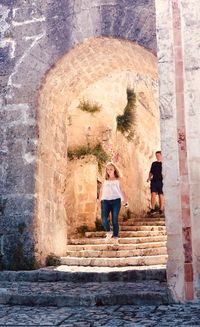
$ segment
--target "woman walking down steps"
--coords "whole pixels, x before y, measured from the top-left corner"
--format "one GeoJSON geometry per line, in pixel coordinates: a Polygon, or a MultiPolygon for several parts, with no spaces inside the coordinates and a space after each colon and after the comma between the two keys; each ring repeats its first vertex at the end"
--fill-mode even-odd
{"type": "Polygon", "coordinates": [[[120,178],[121,176],[119,171],[115,164],[110,161],[106,166],[105,179],[102,184],[99,196],[99,200],[101,201],[101,214],[102,222],[104,229],[107,233],[106,234],[106,241],[112,238],[117,242],[119,233],[119,227],[118,218],[122,202],[127,208],[128,205],[126,196],[120,178]],[[108,219],[110,212],[112,217],[113,233],[111,230],[110,225],[108,219]]]}

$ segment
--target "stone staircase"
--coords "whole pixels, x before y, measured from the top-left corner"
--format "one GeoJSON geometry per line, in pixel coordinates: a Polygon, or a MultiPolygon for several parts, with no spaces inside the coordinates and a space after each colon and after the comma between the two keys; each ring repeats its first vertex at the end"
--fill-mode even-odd
{"type": "Polygon", "coordinates": [[[113,239],[105,243],[105,232],[86,232],[83,238],[72,239],[70,244],[67,247],[67,256],[61,258],[61,264],[64,265],[75,266],[108,267],[144,266],[165,265],[167,260],[166,239],[166,231],[164,218],[158,217],[144,217],[140,218],[131,218],[126,221],[120,221],[120,232],[118,244],[113,243],[113,239]]]}
{"type": "Polygon", "coordinates": [[[129,220],[120,222],[120,233],[119,244],[114,244],[111,240],[105,244],[105,232],[87,232],[83,238],[72,239],[72,244],[68,245],[67,250],[67,256],[62,258],[62,266],[43,268],[35,271],[25,272],[21,271],[17,272],[5,271],[0,273],[0,304],[6,304],[11,305],[71,307],[77,306],[81,307],[117,305],[160,305],[174,303],[166,282],[166,268],[165,266],[167,258],[166,249],[166,235],[164,219],[159,217],[152,218],[130,218],[129,220]]]}
{"type": "Polygon", "coordinates": [[[41,269],[34,271],[24,271],[14,272],[8,271],[0,272],[0,304],[9,305],[59,307],[91,307],[118,305],[160,305],[174,303],[166,282],[165,268],[149,267],[140,267],[133,269],[127,268],[122,270],[122,268],[112,271],[113,268],[108,268],[103,272],[90,266],[90,271],[83,271],[82,267],[67,267],[68,271],[62,271],[63,266],[55,268],[55,267],[41,269]]]}

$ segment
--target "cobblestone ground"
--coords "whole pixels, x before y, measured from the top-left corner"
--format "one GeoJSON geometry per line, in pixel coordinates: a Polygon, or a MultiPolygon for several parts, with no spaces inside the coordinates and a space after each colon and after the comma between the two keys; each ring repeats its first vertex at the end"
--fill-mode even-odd
{"type": "Polygon", "coordinates": [[[83,308],[77,307],[72,308],[66,307],[61,308],[51,307],[34,307],[16,306],[0,305],[0,326],[59,326],[72,327],[76,326],[85,327],[94,327],[101,326],[114,327],[120,326],[149,327],[156,326],[160,327],[181,326],[200,326],[200,303],[198,304],[158,306],[134,306],[130,305],[120,306],[83,308]]]}

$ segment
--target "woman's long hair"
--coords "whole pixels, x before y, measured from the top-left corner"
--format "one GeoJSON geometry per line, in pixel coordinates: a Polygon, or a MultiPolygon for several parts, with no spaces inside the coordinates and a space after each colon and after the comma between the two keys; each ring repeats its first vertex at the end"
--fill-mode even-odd
{"type": "Polygon", "coordinates": [[[114,174],[117,180],[118,179],[121,177],[122,177],[122,176],[118,167],[112,162],[108,162],[106,165],[105,175],[105,179],[108,180],[109,178],[109,174],[107,172],[107,167],[109,166],[113,166],[114,170],[114,174]]]}

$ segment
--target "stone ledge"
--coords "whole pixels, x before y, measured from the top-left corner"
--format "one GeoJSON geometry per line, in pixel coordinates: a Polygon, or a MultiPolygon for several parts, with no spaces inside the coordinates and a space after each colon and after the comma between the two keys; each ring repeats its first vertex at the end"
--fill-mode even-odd
{"type": "Polygon", "coordinates": [[[173,303],[167,287],[166,283],[161,283],[157,281],[152,281],[151,283],[143,281],[139,283],[116,282],[88,283],[83,284],[81,283],[67,283],[59,282],[55,283],[43,282],[37,283],[21,282],[17,283],[13,282],[0,283],[0,304],[35,306],[33,305],[48,306],[55,306],[59,307],[68,306],[87,306],[120,305],[128,304],[137,305],[159,305],[173,303]]]}
{"type": "Polygon", "coordinates": [[[117,268],[109,267],[97,267],[65,266],[51,267],[37,270],[33,271],[4,271],[0,272],[0,282],[59,282],[57,281],[74,282],[74,283],[81,282],[83,283],[88,282],[99,282],[116,281],[133,282],[143,280],[151,280],[166,281],[166,269],[164,265],[161,265],[156,267],[152,266],[148,267],[115,267],[117,268]]]}

